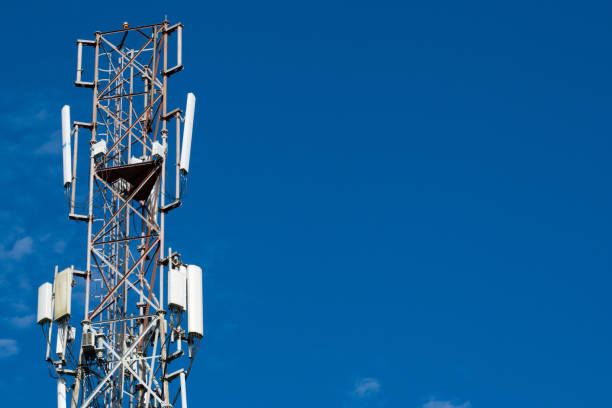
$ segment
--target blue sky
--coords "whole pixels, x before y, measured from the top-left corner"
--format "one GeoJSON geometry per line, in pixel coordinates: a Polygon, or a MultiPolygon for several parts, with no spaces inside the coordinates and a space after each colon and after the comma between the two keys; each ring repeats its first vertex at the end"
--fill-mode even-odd
{"type": "Polygon", "coordinates": [[[188,192],[183,207],[171,214],[167,238],[188,262],[205,266],[205,338],[189,386],[190,406],[227,407],[390,407],[413,408],[599,407],[609,405],[611,380],[610,275],[610,113],[612,109],[611,8],[607,2],[433,2],[418,5],[401,2],[254,2],[134,3],[108,1],[94,7],[85,3],[13,2],[4,5],[3,82],[0,103],[3,201],[0,205],[0,367],[5,374],[0,380],[5,405],[25,401],[28,407],[54,402],[55,384],[47,375],[41,331],[34,323],[36,286],[52,276],[54,264],[84,266],[85,227],[68,221],[62,182],[59,132],[61,105],[71,104],[74,120],[87,120],[91,91],[74,88],[76,38],[93,39],[93,31],[117,28],[125,20],[136,26],[168,19],[184,22],[184,71],[172,78],[169,106],[183,106],[188,90],[198,97],[188,192]]]}

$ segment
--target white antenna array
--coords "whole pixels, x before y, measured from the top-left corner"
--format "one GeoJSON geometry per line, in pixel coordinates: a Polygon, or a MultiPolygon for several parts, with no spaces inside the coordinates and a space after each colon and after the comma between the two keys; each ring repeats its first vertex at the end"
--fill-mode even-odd
{"type": "Polygon", "coordinates": [[[191,144],[193,129],[194,115],[195,103],[196,99],[194,93],[188,93],[187,98],[186,112],[185,119],[183,141],[180,160],[180,170],[185,174],[187,174],[189,170],[189,165],[191,148],[191,144]]]}
{"type": "Polygon", "coordinates": [[[202,268],[184,263],[179,253],[171,250],[165,241],[166,221],[169,212],[182,204],[182,186],[189,169],[195,105],[195,95],[188,93],[182,144],[180,130],[182,109],[168,110],[168,78],[182,70],[182,23],[171,25],[165,22],[132,28],[125,22],[121,29],[95,33],[95,40],[77,40],[77,65],[76,86],[93,89],[92,121],[71,123],[70,107],[66,105],[61,110],[63,185],[69,193],[69,219],[87,223],[87,250],[85,267],[80,269],[71,266],[60,270],[56,265],[53,281],[44,283],[38,289],[37,323],[42,326],[46,344],[46,360],[57,377],[58,408],[97,407],[174,407],[180,394],[182,408],[187,408],[186,382],[204,333],[203,310],[202,268]],[[87,196],[82,203],[76,199],[79,131],[90,131],[89,170],[87,196]],[[77,284],[84,293],[84,310],[82,315],[72,307],[73,289],[77,284]],[[168,49],[172,33],[176,38],[176,64],[168,69],[168,49]],[[93,49],[94,59],[89,62],[84,56],[85,47],[93,49]],[[88,69],[91,62],[91,78],[86,78],[88,69]],[[173,120],[176,126],[174,132],[169,131],[173,120]],[[176,143],[168,143],[173,133],[176,143]]]}
{"type": "Polygon", "coordinates": [[[71,138],[70,111],[70,108],[67,104],[61,109],[62,129],[62,147],[63,169],[63,173],[64,187],[69,187],[72,182],[71,151],[71,144],[70,146],[71,138]]]}

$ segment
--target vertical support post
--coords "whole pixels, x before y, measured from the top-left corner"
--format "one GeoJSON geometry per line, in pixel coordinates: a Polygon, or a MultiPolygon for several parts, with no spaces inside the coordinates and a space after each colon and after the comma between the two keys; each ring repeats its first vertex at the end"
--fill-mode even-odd
{"type": "Polygon", "coordinates": [[[50,358],[51,352],[51,345],[52,337],[53,325],[53,321],[51,321],[49,325],[49,331],[47,337],[46,357],[46,361],[52,361],[51,356],[50,358]]]}
{"type": "Polygon", "coordinates": [[[66,382],[63,377],[58,377],[57,384],[57,398],[58,408],[66,408],[66,382]]]}
{"type": "MultiPolygon", "coordinates": [[[[161,360],[163,380],[163,397],[165,404],[169,404],[169,384],[166,378],[167,368],[167,352],[168,346],[166,341],[164,295],[164,265],[160,263],[159,267],[160,275],[160,296],[159,300],[160,304],[160,310],[162,310],[160,322],[162,343],[161,352],[161,360]]],[[[162,144],[167,150],[167,120],[166,116],[167,102],[167,76],[165,72],[167,68],[167,41],[168,35],[167,31],[168,25],[168,21],[164,21],[162,38],[164,50],[163,56],[162,112],[162,144]]],[[[165,234],[165,212],[161,212],[160,217],[160,242],[159,259],[162,260],[164,256],[165,234]]],[[[165,204],[165,179],[167,154],[165,154],[162,160],[160,206],[161,209],[165,204]]]]}
{"type": "MultiPolygon", "coordinates": [[[[84,319],[86,323],[89,319],[89,307],[90,293],[91,271],[92,243],[93,205],[93,190],[95,165],[94,158],[90,156],[90,173],[88,203],[88,221],[87,244],[87,257],[86,265],[84,319]]],[[[98,86],[99,50],[101,38],[100,32],[96,32],[95,57],[95,62],[93,88],[93,104],[91,138],[90,144],[93,145],[96,140],[97,120],[98,86]]],[[[79,361],[74,383],[73,397],[71,400],[71,408],[77,408],[80,391],[81,379],[83,373],[81,365],[83,351],[81,346],[79,354],[79,361]]]]}
{"type": "MultiPolygon", "coordinates": [[[[51,356],[51,344],[52,338],[53,320],[51,320],[49,327],[49,331],[47,340],[46,357],[46,361],[52,361],[51,356]]],[[[54,277],[58,274],[58,265],[55,265],[54,277]]],[[[54,296],[53,294],[52,303],[52,309],[54,306],[54,296]]]]}
{"type": "MultiPolygon", "coordinates": [[[[90,158],[90,180],[88,204],[88,242],[87,246],[86,283],[85,306],[84,316],[86,321],[89,320],[89,304],[91,272],[91,260],[93,247],[91,242],[92,236],[93,212],[93,190],[95,167],[95,163],[92,155],[90,158]]],[[[99,50],[101,38],[100,32],[96,32],[95,59],[93,98],[93,104],[91,138],[90,144],[93,145],[96,141],[97,121],[98,99],[98,86],[99,50]]]]}
{"type": "Polygon", "coordinates": [[[175,190],[176,190],[175,200],[178,201],[180,197],[180,113],[177,112],[175,116],[176,126],[176,186],[175,190]]]}
{"type": "Polygon", "coordinates": [[[72,178],[71,189],[70,214],[74,214],[75,203],[76,191],[76,180],[77,160],[78,154],[77,156],[79,126],[75,124],[74,128],[74,132],[73,155],[73,165],[72,178]]]}
{"type": "Polygon", "coordinates": [[[181,391],[180,389],[181,397],[181,408],[187,408],[186,383],[185,385],[185,372],[181,372],[180,375],[180,385],[181,391]]]}
{"type": "Polygon", "coordinates": [[[167,353],[168,345],[166,339],[166,329],[165,310],[159,310],[158,313],[160,317],[159,320],[159,327],[161,340],[160,351],[161,357],[160,361],[162,381],[162,385],[163,399],[165,404],[169,406],[170,404],[169,387],[169,383],[166,377],[167,373],[167,353]]]}
{"type": "MultiPolygon", "coordinates": [[[[152,384],[153,378],[155,372],[154,367],[155,369],[155,359],[152,359],[150,364],[147,383],[150,389],[152,384]]],[[[157,351],[157,345],[160,332],[160,322],[158,319],[158,325],[155,331],[154,338],[152,353],[155,354],[157,351]]],[[[148,406],[151,397],[151,393],[148,389],[145,398],[145,406],[148,406]]],[[[162,339],[162,347],[164,341],[162,339]]]]}
{"type": "MultiPolygon", "coordinates": [[[[131,96],[129,98],[128,119],[128,127],[131,128],[133,119],[133,96],[131,96]]],[[[132,95],[134,91],[134,65],[130,64],[130,85],[129,91],[130,95],[132,95]]],[[[128,163],[132,156],[131,148],[132,142],[132,132],[130,131],[128,135],[128,163]]],[[[130,50],[129,55],[130,60],[133,56],[133,50],[130,50]]]]}
{"type": "MultiPolygon", "coordinates": [[[[90,155],[90,176],[88,202],[88,226],[87,249],[86,274],[86,283],[85,306],[84,314],[85,320],[89,320],[89,303],[90,291],[91,269],[92,245],[91,241],[92,237],[93,211],[93,190],[95,167],[94,157],[90,155]]],[[[93,95],[93,103],[92,124],[90,145],[92,145],[96,142],[97,120],[97,111],[98,97],[97,93],[98,89],[98,60],[100,37],[99,33],[96,34],[94,82],[93,95]]]]}

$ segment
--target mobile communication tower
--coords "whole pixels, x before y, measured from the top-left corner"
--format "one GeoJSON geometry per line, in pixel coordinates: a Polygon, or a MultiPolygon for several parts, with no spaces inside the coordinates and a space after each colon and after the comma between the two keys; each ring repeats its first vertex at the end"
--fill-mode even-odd
{"type": "Polygon", "coordinates": [[[183,263],[180,254],[169,249],[164,237],[166,218],[169,212],[179,207],[188,171],[194,118],[195,96],[189,92],[184,116],[181,109],[168,110],[168,79],[182,70],[182,24],[160,23],[132,28],[125,22],[119,30],[96,32],[93,40],[77,40],[76,86],[93,90],[91,121],[71,123],[69,106],[61,109],[63,172],[63,183],[69,202],[69,219],[87,223],[86,267],[82,271],[71,266],[60,271],[56,265],[54,280],[39,286],[37,323],[42,326],[46,344],[46,358],[57,381],[58,407],[173,407],[180,395],[182,408],[187,408],[186,382],[203,334],[202,270],[199,266],[183,263]],[[77,201],[77,165],[79,142],[84,132],[89,132],[89,150],[84,152],[89,158],[88,193],[82,204],[77,201]],[[82,315],[72,313],[73,289],[76,285],[75,300],[84,292],[83,321],[73,322],[82,315]],[[169,47],[176,48],[169,57],[169,47]],[[93,61],[85,58],[93,53],[93,61]]]}

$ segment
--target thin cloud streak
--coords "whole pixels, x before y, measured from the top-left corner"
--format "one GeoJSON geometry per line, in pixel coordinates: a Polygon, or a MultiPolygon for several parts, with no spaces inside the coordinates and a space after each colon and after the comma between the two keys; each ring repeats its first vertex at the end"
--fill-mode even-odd
{"type": "Polygon", "coordinates": [[[35,323],[35,318],[34,314],[27,314],[29,315],[20,316],[16,316],[9,319],[10,324],[17,328],[21,329],[33,326],[35,323]]]}
{"type": "Polygon", "coordinates": [[[13,245],[12,249],[7,251],[4,246],[0,245],[0,259],[4,259],[19,260],[24,256],[33,252],[33,240],[29,235],[16,241],[13,245]]]}
{"type": "Polygon", "coordinates": [[[16,340],[12,339],[0,339],[0,358],[5,358],[13,356],[18,354],[19,352],[19,348],[16,340]]]}
{"type": "Polygon", "coordinates": [[[59,156],[61,152],[60,131],[57,131],[52,133],[47,141],[39,146],[35,151],[35,154],[40,155],[55,155],[59,156]]]}
{"type": "Polygon", "coordinates": [[[378,379],[367,377],[369,378],[364,378],[356,382],[353,391],[353,395],[358,398],[365,398],[373,395],[381,391],[381,385],[378,379]]]}
{"type": "Polygon", "coordinates": [[[458,405],[455,404],[450,401],[442,401],[433,399],[429,399],[431,400],[421,406],[423,407],[421,408],[468,408],[472,407],[470,402],[466,402],[462,404],[458,405]]]}

